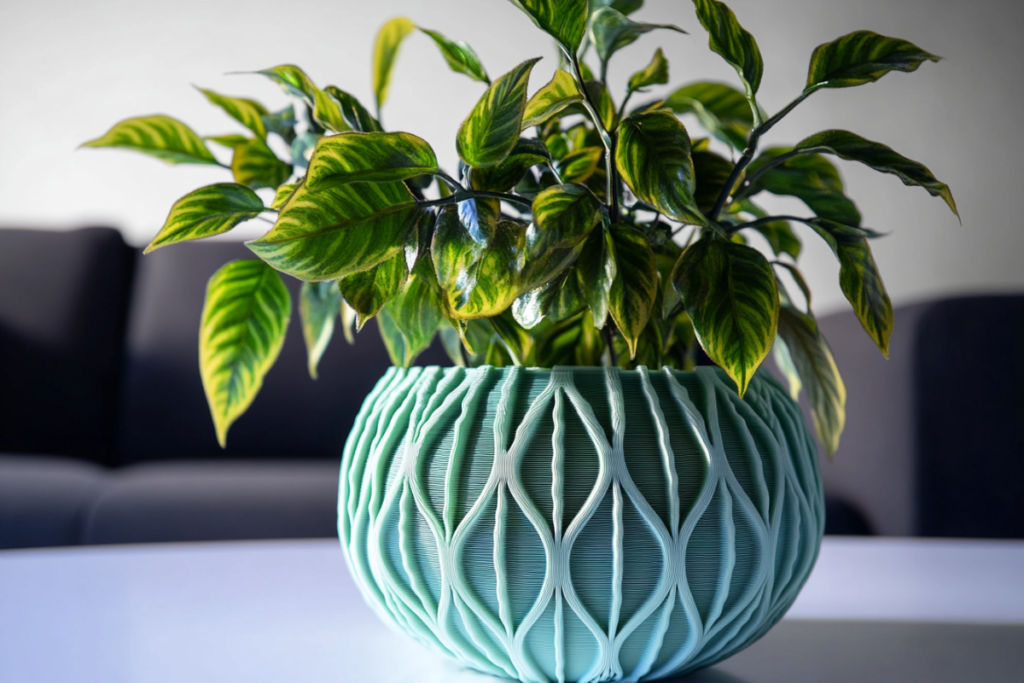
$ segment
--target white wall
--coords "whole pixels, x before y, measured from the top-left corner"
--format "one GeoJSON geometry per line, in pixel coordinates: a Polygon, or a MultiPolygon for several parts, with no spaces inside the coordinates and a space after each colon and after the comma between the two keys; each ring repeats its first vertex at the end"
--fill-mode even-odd
{"type": "MultiPolygon", "coordinates": [[[[257,75],[223,75],[291,62],[303,66],[319,85],[335,84],[371,103],[368,60],[376,28],[398,13],[473,45],[493,77],[532,55],[546,57],[535,72],[534,89],[547,79],[556,62],[553,46],[516,8],[504,0],[362,1],[177,0],[173,3],[144,0],[36,0],[0,3],[0,226],[66,228],[90,223],[120,226],[129,241],[143,245],[158,229],[174,199],[201,185],[226,179],[223,169],[170,165],[126,151],[74,149],[124,117],[156,113],[177,116],[205,135],[234,132],[234,123],[191,88],[193,84],[282,106],[286,99],[275,86],[257,75]]],[[[893,235],[876,243],[875,253],[896,304],[951,293],[1024,289],[1024,227],[1014,213],[1020,194],[1017,157],[1023,147],[1020,123],[1022,73],[1019,34],[1024,6],[1003,0],[732,0],[731,5],[759,42],[767,64],[760,101],[772,113],[799,91],[814,46],[861,27],[906,38],[948,59],[910,74],[894,74],[871,86],[818,93],[773,131],[767,144],[791,143],[822,128],[845,128],[886,143],[926,164],[952,187],[965,222],[961,228],[939,199],[858,166],[843,166],[851,195],[860,203],[866,225],[893,235]]],[[[389,128],[413,131],[432,142],[444,165],[455,166],[454,133],[483,87],[449,71],[427,37],[414,34],[404,46],[384,116],[389,128]]],[[[633,70],[645,65],[657,45],[664,45],[675,86],[696,79],[736,80],[733,71],[707,49],[706,37],[686,0],[650,0],[636,18],[680,24],[691,36],[659,31],[624,50],[610,72],[618,88],[633,70]]],[[[803,266],[816,293],[815,308],[820,314],[846,306],[836,283],[837,268],[828,250],[809,234],[803,266]]],[[[778,207],[803,210],[781,201],[778,207]]]]}

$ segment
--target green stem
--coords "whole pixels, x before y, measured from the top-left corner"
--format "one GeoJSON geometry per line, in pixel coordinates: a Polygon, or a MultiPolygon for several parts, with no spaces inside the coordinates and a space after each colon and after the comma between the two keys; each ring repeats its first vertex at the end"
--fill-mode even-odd
{"type": "Polygon", "coordinates": [[[634,93],[634,90],[628,90],[626,95],[621,105],[618,113],[617,118],[620,122],[624,118],[625,112],[626,107],[631,97],[634,93]]]}
{"type": "Polygon", "coordinates": [[[490,198],[517,204],[524,206],[528,208],[532,208],[532,201],[519,196],[505,193],[473,190],[461,190],[448,197],[435,200],[419,201],[419,207],[424,208],[454,204],[471,199],[480,198],[490,198]]]}
{"type": "Polygon", "coordinates": [[[618,179],[614,161],[615,140],[612,134],[607,131],[594,103],[582,79],[578,58],[576,55],[570,55],[570,63],[572,67],[574,80],[583,97],[582,103],[596,126],[606,150],[605,159],[607,183],[606,188],[606,201],[610,206],[613,221],[620,219],[618,189],[618,179]]]}

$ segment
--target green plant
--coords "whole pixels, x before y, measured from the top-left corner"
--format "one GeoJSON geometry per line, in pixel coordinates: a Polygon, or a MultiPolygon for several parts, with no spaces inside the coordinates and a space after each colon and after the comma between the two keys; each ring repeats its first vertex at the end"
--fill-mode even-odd
{"type": "MultiPolygon", "coordinates": [[[[734,380],[741,395],[773,345],[794,397],[806,388],[820,438],[831,455],[844,425],[845,387],[810,309],[810,294],[795,264],[802,247],[791,223],[804,223],[828,243],[841,264],[840,283],[864,327],[885,355],[893,320],[891,306],[868,243],[879,234],[865,227],[828,155],[860,162],[940,197],[957,213],[950,190],[923,166],[880,144],[839,129],[817,133],[792,146],[758,150],[762,137],[797,105],[818,89],[856,86],[939,59],[906,41],[861,30],[820,46],[812,54],[806,86],[788,106],[768,117],[756,103],[764,64],[755,41],[722,2],[694,0],[697,17],[710,36],[710,47],[736,69],[743,90],[722,83],[692,82],[663,99],[626,109],[635,96],[669,81],[667,61],[659,48],[647,67],[632,75],[620,104],[607,89],[606,66],[616,52],[652,29],[684,30],[630,20],[641,0],[511,0],[558,43],[562,68],[530,98],[526,90],[534,58],[492,81],[472,48],[399,17],[386,23],[378,35],[372,64],[376,115],[339,87],[318,88],[299,67],[284,65],[258,72],[280,84],[296,103],[273,114],[255,101],[200,91],[250,132],[205,138],[232,150],[233,182],[204,187],[180,199],[148,249],[218,234],[266,213],[277,213],[272,230],[248,245],[260,260],[230,262],[210,280],[201,328],[201,371],[219,440],[250,404],[280,349],[292,303],[278,271],[302,280],[300,307],[312,376],[340,311],[346,337],[374,316],[394,364],[409,366],[437,333],[457,365],[602,365],[691,368],[699,345],[734,380]],[[450,67],[487,87],[455,141],[461,162],[455,177],[441,170],[431,145],[407,132],[385,132],[380,116],[401,42],[416,29],[431,37],[450,67]],[[808,217],[768,215],[754,200],[762,192],[799,197],[812,212],[808,217]],[[281,161],[266,143],[271,134],[289,144],[292,158],[281,161]],[[678,116],[691,113],[708,135],[692,139],[678,116]],[[770,246],[771,258],[746,243],[750,232],[760,233],[770,246]],[[277,191],[269,206],[253,191],[262,187],[277,191]],[[585,61],[590,52],[598,59],[597,77],[585,61]],[[712,150],[715,146],[740,155],[734,161],[712,150]],[[786,281],[802,290],[800,299],[787,292],[786,281]]],[[[176,163],[220,164],[201,137],[174,118],[151,116],[125,120],[86,146],[131,148],[176,163]]]]}

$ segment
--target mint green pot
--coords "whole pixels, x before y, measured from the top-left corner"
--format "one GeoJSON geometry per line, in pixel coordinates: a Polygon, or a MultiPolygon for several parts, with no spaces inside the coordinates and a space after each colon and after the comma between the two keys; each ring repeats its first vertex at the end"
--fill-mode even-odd
{"type": "Polygon", "coordinates": [[[812,570],[823,532],[824,504],[814,447],[798,407],[774,380],[760,372],[740,400],[731,381],[716,367],[689,372],[560,367],[554,369],[434,368],[390,369],[366,400],[345,447],[340,478],[339,533],[349,567],[365,598],[382,618],[427,645],[481,671],[523,681],[651,680],[706,667],[753,643],[783,616],[812,570]]]}

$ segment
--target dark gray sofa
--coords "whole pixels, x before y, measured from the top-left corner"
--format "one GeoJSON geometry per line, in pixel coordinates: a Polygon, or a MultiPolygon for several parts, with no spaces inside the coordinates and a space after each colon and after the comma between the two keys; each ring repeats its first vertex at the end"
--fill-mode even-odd
{"type": "MultiPolygon", "coordinates": [[[[251,410],[232,427],[226,451],[217,447],[198,372],[198,324],[207,278],[226,261],[251,255],[241,244],[220,242],[180,245],[143,257],[111,229],[93,228],[67,232],[0,230],[0,548],[85,544],[333,536],[337,473],[342,445],[362,400],[390,363],[371,321],[352,347],[336,338],[321,361],[319,381],[310,380],[296,313],[282,352],[251,410]]],[[[835,464],[821,463],[829,499],[828,533],[1024,535],[1023,508],[1012,494],[1020,489],[1022,458],[1016,457],[1014,475],[982,488],[967,514],[982,525],[964,529],[937,521],[950,506],[949,483],[961,480],[961,468],[1022,454],[1020,431],[1000,431],[999,418],[1021,414],[1021,393],[1009,388],[993,395],[991,375],[971,372],[935,374],[922,370],[951,352],[968,368],[1002,363],[1003,372],[1023,372],[1024,296],[941,301],[898,311],[891,362],[883,360],[849,313],[822,320],[851,393],[849,426],[835,464]],[[992,329],[1007,339],[998,357],[973,351],[991,339],[960,334],[964,317],[981,316],[970,329],[992,329]],[[954,421],[960,416],[975,424],[987,419],[983,454],[965,451],[954,421]],[[923,448],[929,450],[929,469],[915,470],[923,448]],[[925,390],[939,374],[953,384],[925,390]],[[991,509],[1002,524],[984,526],[991,509]],[[944,396],[967,396],[967,401],[942,402],[944,396]]],[[[421,356],[422,364],[448,364],[438,347],[421,356]]]]}

